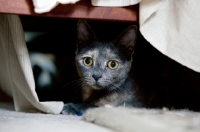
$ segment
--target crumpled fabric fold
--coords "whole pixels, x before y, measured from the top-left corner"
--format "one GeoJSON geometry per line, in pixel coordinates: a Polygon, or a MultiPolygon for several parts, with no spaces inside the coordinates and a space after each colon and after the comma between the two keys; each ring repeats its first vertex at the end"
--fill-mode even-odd
{"type": "Polygon", "coordinates": [[[35,8],[34,9],[35,12],[38,13],[44,13],[48,12],[58,5],[59,3],[64,4],[73,4],[79,1],[80,0],[33,0],[33,4],[35,8]]]}

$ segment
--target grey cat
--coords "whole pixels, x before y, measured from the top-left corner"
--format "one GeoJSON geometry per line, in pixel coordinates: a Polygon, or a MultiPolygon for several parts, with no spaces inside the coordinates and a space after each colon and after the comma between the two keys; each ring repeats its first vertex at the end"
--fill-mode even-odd
{"type": "Polygon", "coordinates": [[[144,105],[139,97],[139,93],[134,85],[133,81],[129,73],[131,68],[132,60],[132,54],[133,54],[136,41],[137,30],[136,26],[131,26],[128,28],[119,36],[113,41],[109,42],[103,42],[97,39],[95,35],[89,25],[85,21],[79,20],[77,28],[77,47],[75,59],[77,70],[81,80],[82,85],[81,90],[82,90],[81,99],[82,100],[79,104],[69,103],[65,104],[61,114],[73,114],[82,113],[89,108],[107,105],[116,106],[126,106],[143,107],[144,105]]]}

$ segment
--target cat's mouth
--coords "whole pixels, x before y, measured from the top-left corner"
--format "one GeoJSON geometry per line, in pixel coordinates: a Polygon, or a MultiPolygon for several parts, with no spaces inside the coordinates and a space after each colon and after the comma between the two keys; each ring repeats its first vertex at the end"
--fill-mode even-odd
{"type": "Polygon", "coordinates": [[[118,86],[122,84],[121,83],[122,80],[115,82],[114,84],[112,83],[108,83],[107,81],[105,85],[105,81],[101,82],[100,81],[94,82],[86,82],[92,89],[97,90],[106,90],[106,89],[110,91],[114,89],[117,89],[118,86]]]}
{"type": "Polygon", "coordinates": [[[98,81],[94,81],[90,79],[87,78],[83,80],[84,84],[86,84],[86,86],[88,86],[93,89],[97,90],[104,89],[104,88],[100,82],[98,81]]]}
{"type": "Polygon", "coordinates": [[[96,83],[86,83],[95,90],[100,90],[107,89],[107,86],[105,86],[99,82],[94,82],[96,83]]]}
{"type": "Polygon", "coordinates": [[[97,83],[90,86],[95,90],[99,90],[106,89],[106,87],[101,85],[97,83]]]}

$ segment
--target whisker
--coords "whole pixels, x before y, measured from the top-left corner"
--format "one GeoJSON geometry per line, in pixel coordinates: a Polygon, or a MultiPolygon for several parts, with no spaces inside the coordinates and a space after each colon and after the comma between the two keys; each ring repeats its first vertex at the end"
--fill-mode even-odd
{"type": "Polygon", "coordinates": [[[60,78],[56,80],[57,83],[61,81],[61,80],[65,80],[67,76],[68,77],[78,77],[78,78],[82,77],[83,78],[87,76],[83,76],[76,74],[68,74],[70,75],[65,75],[65,77],[60,78]]]}
{"type": "Polygon", "coordinates": [[[71,84],[81,82],[81,79],[77,79],[73,81],[66,84],[61,88],[60,89],[59,91],[63,90],[65,87],[71,84]]]}
{"type": "Polygon", "coordinates": [[[122,88],[120,88],[112,84],[110,85],[112,85],[114,89],[112,90],[116,90],[118,92],[124,92],[126,91],[122,88]]]}
{"type": "Polygon", "coordinates": [[[80,87],[77,89],[74,95],[75,95],[73,98],[74,101],[75,99],[79,94],[81,92],[82,92],[83,83],[81,83],[80,87]]]}
{"type": "MultiPolygon", "coordinates": [[[[82,81],[76,81],[78,82],[74,82],[74,84],[70,85],[69,91],[66,91],[69,93],[67,94],[74,95],[76,96],[78,90],[79,91],[81,88],[82,81]],[[77,87],[78,86],[80,87],[77,87]]],[[[61,92],[61,91],[60,90],[60,92],[61,92]]]]}

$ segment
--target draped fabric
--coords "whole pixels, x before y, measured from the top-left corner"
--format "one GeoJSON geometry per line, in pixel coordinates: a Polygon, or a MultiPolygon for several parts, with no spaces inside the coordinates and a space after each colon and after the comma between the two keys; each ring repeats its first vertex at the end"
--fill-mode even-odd
{"type": "Polygon", "coordinates": [[[37,95],[35,91],[35,84],[34,80],[30,61],[29,56],[24,38],[23,30],[21,24],[19,17],[16,15],[10,15],[0,14],[0,70],[0,88],[4,91],[9,95],[13,97],[14,102],[16,111],[41,111],[46,113],[59,114],[61,111],[63,107],[63,103],[61,102],[39,102],[37,95]]]}
{"type": "Polygon", "coordinates": [[[48,12],[59,4],[59,3],[64,4],[73,4],[79,1],[80,0],[33,0],[34,8],[35,6],[34,11],[37,13],[41,13],[48,12]]]}

